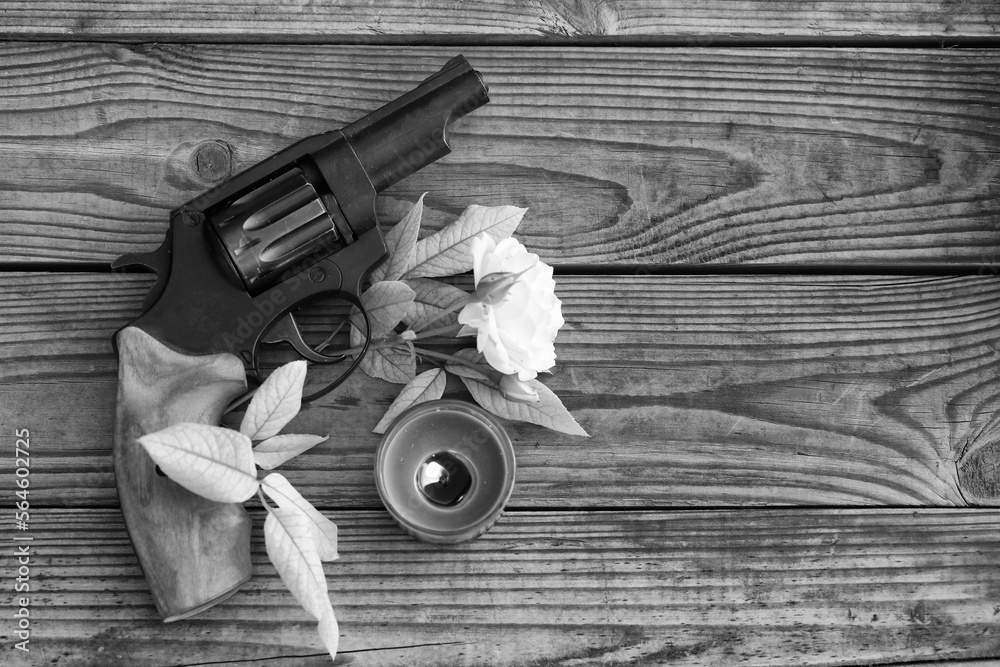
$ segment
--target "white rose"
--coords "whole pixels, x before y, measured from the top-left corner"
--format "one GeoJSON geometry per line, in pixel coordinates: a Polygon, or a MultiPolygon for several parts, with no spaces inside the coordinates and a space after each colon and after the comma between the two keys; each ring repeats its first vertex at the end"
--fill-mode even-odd
{"type": "MultiPolygon", "coordinates": [[[[498,290],[477,290],[477,300],[465,306],[459,315],[459,322],[465,325],[459,335],[477,335],[477,346],[492,367],[507,375],[516,373],[520,380],[530,380],[555,365],[554,340],[559,329],[564,323],[561,313],[561,303],[554,293],[555,284],[552,267],[542,262],[513,237],[495,243],[487,234],[480,234],[471,244],[475,282],[478,289],[484,277],[494,274],[507,274],[507,279],[497,282],[498,290]]],[[[484,287],[492,283],[487,279],[484,287]]]]}

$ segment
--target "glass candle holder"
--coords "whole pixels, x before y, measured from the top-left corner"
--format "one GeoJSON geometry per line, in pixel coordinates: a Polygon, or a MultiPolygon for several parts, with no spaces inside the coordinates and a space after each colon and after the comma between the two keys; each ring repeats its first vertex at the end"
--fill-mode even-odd
{"type": "Polygon", "coordinates": [[[496,419],[477,405],[457,400],[436,400],[415,405],[399,415],[386,432],[376,452],[375,472],[376,484],[381,500],[398,524],[417,539],[437,544],[454,544],[478,537],[492,526],[500,516],[513,489],[515,474],[514,452],[509,437],[496,419]]]}

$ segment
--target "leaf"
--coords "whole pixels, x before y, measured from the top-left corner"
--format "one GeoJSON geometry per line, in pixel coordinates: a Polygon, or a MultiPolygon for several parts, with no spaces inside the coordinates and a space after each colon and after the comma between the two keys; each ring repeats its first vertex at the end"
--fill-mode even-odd
{"type": "Polygon", "coordinates": [[[329,596],[327,583],[315,541],[312,534],[312,523],[304,512],[297,507],[280,507],[269,510],[264,527],[266,551],[281,580],[306,611],[319,621],[317,628],[320,637],[332,658],[336,656],[339,640],[339,633],[329,596]]]}
{"type": "Polygon", "coordinates": [[[437,280],[425,278],[420,278],[405,281],[413,290],[415,295],[413,305],[406,318],[407,324],[414,330],[421,330],[428,321],[435,320],[435,326],[443,327],[457,324],[458,312],[454,312],[437,319],[443,312],[467,299],[470,295],[463,290],[437,280]]]}
{"type": "Polygon", "coordinates": [[[253,450],[254,460],[258,467],[266,470],[270,470],[295,457],[316,445],[326,441],[329,437],[303,434],[285,434],[271,437],[258,444],[253,450]]]}
{"type": "Polygon", "coordinates": [[[312,532],[312,523],[301,509],[294,506],[280,507],[268,509],[264,529],[266,550],[282,581],[305,610],[316,618],[321,617],[329,603],[327,583],[312,532]]]}
{"type": "Polygon", "coordinates": [[[427,193],[423,193],[405,216],[391,229],[385,234],[385,241],[389,254],[389,259],[378,267],[371,273],[371,282],[376,283],[382,281],[394,281],[398,279],[412,266],[423,210],[423,200],[427,193]]]}
{"type": "Polygon", "coordinates": [[[467,272],[473,268],[471,244],[473,238],[485,231],[495,242],[508,237],[514,232],[527,209],[510,206],[487,207],[472,205],[467,208],[456,221],[432,235],[419,241],[416,245],[413,266],[401,277],[407,279],[423,277],[443,277],[467,272]]]}
{"type": "MultiPolygon", "coordinates": [[[[409,286],[400,281],[377,282],[362,294],[361,300],[368,314],[371,325],[370,335],[374,339],[384,336],[394,330],[407,314],[414,300],[415,293],[409,286]]],[[[364,321],[360,313],[355,309],[351,316],[352,328],[350,340],[352,348],[364,343],[364,321]]]]}
{"type": "Polygon", "coordinates": [[[460,377],[469,378],[488,383],[494,388],[499,389],[499,381],[502,374],[488,365],[483,354],[474,348],[462,348],[455,352],[453,356],[462,359],[465,363],[454,362],[450,361],[446,363],[446,370],[460,377]]]}
{"type": "Polygon", "coordinates": [[[323,616],[319,621],[318,626],[318,633],[322,642],[327,649],[333,659],[335,659],[339,643],[339,627],[331,606],[330,611],[323,616]]]}
{"type": "Polygon", "coordinates": [[[261,479],[261,485],[266,494],[282,508],[296,507],[303,511],[311,523],[311,531],[321,561],[330,561],[338,559],[337,544],[338,531],[336,525],[321,513],[298,492],[284,476],[279,473],[272,473],[261,479]]]}
{"type": "Polygon", "coordinates": [[[371,377],[398,384],[406,384],[416,376],[416,365],[414,356],[409,349],[400,347],[370,349],[368,354],[363,358],[359,366],[361,370],[371,377]]]}
{"type": "Polygon", "coordinates": [[[373,332],[378,336],[394,329],[402,320],[407,313],[414,299],[414,291],[402,281],[384,281],[374,284],[362,295],[361,299],[372,323],[373,332]]]}
{"type": "Polygon", "coordinates": [[[572,435],[589,436],[587,432],[580,426],[564,406],[558,396],[544,385],[536,380],[531,380],[527,383],[539,394],[539,401],[532,403],[520,403],[507,400],[491,381],[485,381],[464,376],[459,376],[476,401],[488,411],[498,416],[512,420],[529,422],[572,435]]]}
{"type": "Polygon", "coordinates": [[[138,440],[153,460],[170,479],[197,495],[218,502],[244,502],[255,494],[258,487],[257,474],[253,463],[252,444],[247,436],[227,428],[193,423],[179,423],[162,430],[141,436],[138,440]]]}
{"type": "Polygon", "coordinates": [[[418,375],[405,386],[389,408],[372,432],[380,434],[384,433],[393,420],[403,411],[410,406],[439,398],[443,395],[446,384],[446,374],[443,369],[435,368],[418,375]]]}
{"type": "Polygon", "coordinates": [[[301,399],[306,372],[306,361],[298,360],[284,365],[276,369],[257,390],[252,399],[240,426],[240,432],[247,436],[252,440],[264,440],[277,434],[301,409],[301,399]]]}

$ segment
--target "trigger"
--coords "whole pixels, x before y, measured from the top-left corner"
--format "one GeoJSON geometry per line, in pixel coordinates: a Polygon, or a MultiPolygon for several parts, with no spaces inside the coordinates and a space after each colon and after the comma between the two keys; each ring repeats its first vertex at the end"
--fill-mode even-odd
{"type": "Polygon", "coordinates": [[[302,335],[297,322],[290,311],[275,323],[267,332],[261,342],[268,344],[288,343],[305,359],[318,363],[329,363],[338,362],[344,359],[346,355],[329,356],[321,354],[312,349],[305,341],[302,335]]]}

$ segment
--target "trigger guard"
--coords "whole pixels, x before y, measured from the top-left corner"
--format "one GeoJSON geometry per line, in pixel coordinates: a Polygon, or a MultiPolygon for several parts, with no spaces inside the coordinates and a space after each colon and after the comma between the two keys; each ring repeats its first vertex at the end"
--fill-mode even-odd
{"type": "Polygon", "coordinates": [[[292,313],[288,312],[278,320],[269,330],[261,343],[272,344],[289,343],[304,359],[320,364],[336,363],[345,360],[346,354],[331,356],[317,352],[306,343],[297,322],[292,313]]]}

